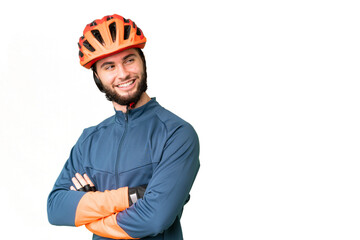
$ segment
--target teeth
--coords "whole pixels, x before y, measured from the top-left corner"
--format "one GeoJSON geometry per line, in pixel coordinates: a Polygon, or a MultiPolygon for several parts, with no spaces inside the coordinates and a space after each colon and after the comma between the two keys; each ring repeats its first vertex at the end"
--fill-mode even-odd
{"type": "Polygon", "coordinates": [[[117,85],[119,86],[117,87],[126,87],[134,83],[134,80],[127,83],[117,85]]]}

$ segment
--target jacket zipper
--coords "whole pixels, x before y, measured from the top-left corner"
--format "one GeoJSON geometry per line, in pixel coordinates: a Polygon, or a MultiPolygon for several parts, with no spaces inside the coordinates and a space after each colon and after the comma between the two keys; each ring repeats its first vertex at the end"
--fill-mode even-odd
{"type": "Polygon", "coordinates": [[[118,149],[116,162],[115,165],[115,184],[117,190],[120,186],[119,181],[119,174],[120,158],[121,150],[123,143],[124,140],[126,136],[128,125],[128,108],[125,114],[124,118],[125,120],[124,131],[120,141],[118,149]]]}

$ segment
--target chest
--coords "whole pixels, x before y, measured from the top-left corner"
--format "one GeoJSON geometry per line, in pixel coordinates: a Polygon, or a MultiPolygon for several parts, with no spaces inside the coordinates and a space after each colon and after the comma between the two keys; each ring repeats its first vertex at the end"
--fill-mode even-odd
{"type": "Polygon", "coordinates": [[[88,139],[84,156],[84,166],[89,176],[91,176],[98,190],[102,191],[120,188],[118,187],[128,186],[132,187],[145,184],[149,182],[156,167],[161,160],[163,149],[165,142],[165,137],[160,128],[152,128],[144,124],[139,126],[124,126],[105,129],[97,134],[88,139]]]}

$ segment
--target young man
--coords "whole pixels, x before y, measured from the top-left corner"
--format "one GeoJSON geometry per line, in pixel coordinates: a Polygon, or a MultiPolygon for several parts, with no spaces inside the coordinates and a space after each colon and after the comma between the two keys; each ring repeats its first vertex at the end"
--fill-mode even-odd
{"type": "Polygon", "coordinates": [[[48,216],[50,224],[59,225],[78,226],[85,225],[94,235],[94,239],[112,238],[117,239],[165,239],[172,240],[183,239],[180,221],[183,207],[189,199],[189,193],[199,168],[199,143],[196,133],[191,125],[159,105],[155,98],[151,98],[146,94],[147,86],[146,63],[141,48],[145,47],[146,39],[141,30],[130,20],[117,15],[111,15],[94,21],[86,26],[84,34],[79,41],[79,55],[81,64],[88,69],[92,68],[95,82],[99,88],[113,104],[116,113],[96,126],[85,129],[75,145],[48,198],[48,216]]]}

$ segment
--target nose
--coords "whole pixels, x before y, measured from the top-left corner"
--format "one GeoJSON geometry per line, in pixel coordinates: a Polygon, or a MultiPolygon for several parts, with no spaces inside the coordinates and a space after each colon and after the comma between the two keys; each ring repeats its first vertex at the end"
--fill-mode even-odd
{"type": "Polygon", "coordinates": [[[127,69],[123,66],[120,64],[118,65],[117,74],[117,78],[120,78],[118,79],[124,80],[128,77],[129,73],[127,69]]]}

